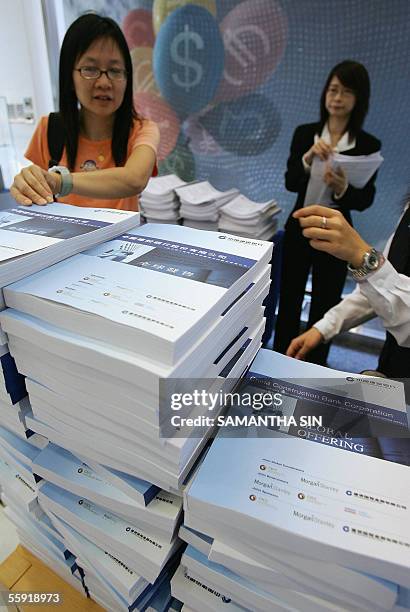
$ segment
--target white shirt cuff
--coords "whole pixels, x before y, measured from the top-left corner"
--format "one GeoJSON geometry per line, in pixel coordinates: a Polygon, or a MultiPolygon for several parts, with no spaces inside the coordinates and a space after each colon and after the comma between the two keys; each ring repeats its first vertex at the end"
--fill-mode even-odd
{"type": "Polygon", "coordinates": [[[334,328],[333,324],[328,321],[327,322],[325,318],[322,318],[322,319],[316,322],[313,326],[315,328],[322,334],[325,343],[329,342],[334,336],[335,335],[334,328]]]}
{"type": "Polygon", "coordinates": [[[389,261],[386,259],[382,265],[376,270],[367,274],[364,278],[357,281],[360,287],[360,290],[365,296],[367,292],[372,292],[376,291],[381,294],[386,296],[392,293],[394,293],[397,288],[397,283],[400,282],[400,276],[389,261]]]}

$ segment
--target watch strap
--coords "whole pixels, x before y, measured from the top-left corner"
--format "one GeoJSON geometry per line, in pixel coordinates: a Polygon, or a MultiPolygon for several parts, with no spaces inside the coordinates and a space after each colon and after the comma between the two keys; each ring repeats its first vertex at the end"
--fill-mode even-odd
{"type": "Polygon", "coordinates": [[[57,197],[64,197],[72,192],[73,186],[73,178],[71,172],[66,167],[62,166],[54,166],[49,169],[49,172],[55,172],[61,175],[61,184],[59,193],[54,194],[57,197]]]}
{"type": "Polygon", "coordinates": [[[357,281],[363,280],[366,276],[380,268],[384,262],[385,258],[383,254],[375,249],[376,248],[373,248],[364,255],[362,263],[358,268],[354,268],[348,264],[348,270],[351,276],[357,281]]]}

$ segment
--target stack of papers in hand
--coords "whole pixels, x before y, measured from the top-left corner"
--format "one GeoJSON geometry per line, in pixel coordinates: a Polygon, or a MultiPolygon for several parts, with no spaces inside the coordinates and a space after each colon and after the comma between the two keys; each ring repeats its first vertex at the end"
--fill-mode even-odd
{"type": "Polygon", "coordinates": [[[2,323],[7,332],[19,370],[32,379],[28,382],[34,419],[29,425],[55,443],[82,458],[154,484],[166,490],[178,491],[205,443],[203,432],[197,438],[192,427],[183,438],[173,430],[166,439],[159,436],[161,420],[172,414],[168,404],[160,415],[160,379],[168,380],[174,390],[189,385],[191,379],[205,378],[210,388],[245,342],[250,341],[249,351],[256,353],[264,326],[262,303],[268,291],[272,245],[261,241],[241,240],[225,234],[208,233],[179,226],[145,225],[134,232],[69,259],[6,289],[6,299],[11,308],[2,314],[2,323]]]}
{"type": "MultiPolygon", "coordinates": [[[[402,384],[398,382],[353,375],[299,362],[261,349],[243,382],[241,393],[283,393],[282,415],[324,414],[327,419],[325,426],[284,426],[227,433],[220,432],[184,493],[185,525],[180,531],[181,538],[190,543],[172,582],[172,593],[194,609],[210,609],[209,593],[214,591],[235,605],[254,610],[278,609],[317,610],[404,610],[408,608],[410,591],[410,562],[409,493],[410,489],[408,425],[402,384]],[[371,426],[378,435],[361,437],[353,431],[359,422],[371,426]],[[346,434],[342,426],[349,418],[352,426],[346,434]],[[202,608],[197,604],[202,598],[206,600],[202,608]]],[[[243,417],[247,410],[242,405],[240,413],[243,417]]],[[[269,414],[265,407],[260,414],[269,414]]]]}
{"type": "Polygon", "coordinates": [[[187,185],[187,183],[174,174],[170,174],[151,178],[150,179],[145,189],[141,194],[140,199],[140,203],[141,211],[148,223],[179,223],[179,210],[180,204],[179,200],[174,189],[187,185]]]}
{"type": "Polygon", "coordinates": [[[268,240],[274,235],[277,226],[276,215],[281,211],[275,200],[262,203],[252,201],[243,195],[238,195],[220,209],[219,227],[219,231],[223,231],[257,239],[268,240]]]}
{"type": "Polygon", "coordinates": [[[219,209],[223,206],[239,193],[238,189],[233,189],[223,192],[216,189],[207,181],[198,182],[186,185],[175,190],[180,199],[181,204],[180,215],[183,219],[184,226],[207,230],[218,230],[219,209]]]}
{"type": "MultiPolygon", "coordinates": [[[[330,165],[333,169],[341,168],[344,172],[350,185],[360,189],[364,187],[379,168],[384,160],[379,151],[370,155],[354,156],[341,153],[334,153],[326,162],[315,156],[311,167],[311,176],[316,178],[322,181],[327,168],[330,165]]],[[[321,188],[324,195],[326,186],[325,182],[322,186],[319,182],[317,187],[318,191],[312,192],[310,197],[308,197],[307,202],[309,204],[317,201],[322,202],[319,194],[321,188]]]]}
{"type": "Polygon", "coordinates": [[[340,153],[334,153],[330,160],[330,164],[335,168],[339,167],[343,169],[347,177],[349,184],[356,188],[363,188],[379,168],[384,160],[379,151],[370,155],[352,156],[340,153]]]}

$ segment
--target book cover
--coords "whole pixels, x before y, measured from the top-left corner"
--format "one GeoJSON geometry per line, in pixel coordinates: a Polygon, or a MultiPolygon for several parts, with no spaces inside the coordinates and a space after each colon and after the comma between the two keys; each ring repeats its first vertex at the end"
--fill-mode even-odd
{"type": "MultiPolygon", "coordinates": [[[[406,466],[370,456],[363,452],[348,452],[336,444],[313,443],[304,437],[295,437],[279,431],[271,431],[269,437],[228,438],[218,435],[186,494],[186,508],[192,516],[203,517],[211,527],[210,536],[223,538],[224,531],[223,524],[231,524],[241,531],[244,527],[268,558],[269,552],[266,542],[274,541],[277,548],[296,552],[303,557],[333,562],[376,575],[408,587],[410,583],[410,497],[410,475],[406,466]]],[[[278,371],[275,367],[276,354],[262,350],[263,362],[259,360],[260,352],[247,376],[246,384],[262,375],[278,378],[278,371]]],[[[389,422],[402,419],[403,412],[393,399],[391,408],[389,401],[390,394],[380,393],[379,399],[389,422]]],[[[288,360],[287,379],[291,378],[293,360],[288,360]]],[[[187,522],[188,526],[195,528],[195,522],[187,522]]],[[[311,365],[310,378],[315,376],[311,365]]]]}
{"type": "Polygon", "coordinates": [[[47,447],[37,455],[33,463],[33,471],[50,482],[74,494],[79,495],[104,507],[119,515],[155,531],[165,532],[172,538],[182,507],[182,499],[166,492],[158,493],[148,506],[139,506],[122,491],[106,481],[91,468],[71,453],[49,442],[47,447]]]}
{"type": "Polygon", "coordinates": [[[39,490],[39,500],[42,506],[50,510],[67,522],[98,546],[104,546],[113,554],[119,554],[131,568],[140,573],[150,582],[154,582],[169,558],[178,548],[179,542],[175,541],[171,544],[151,533],[125,521],[102,508],[49,483],[44,483],[39,490]]]}
{"type": "Polygon", "coordinates": [[[8,306],[39,316],[78,332],[82,329],[93,338],[114,337],[125,347],[134,348],[136,341],[145,343],[141,350],[146,357],[157,358],[159,350],[164,363],[173,364],[181,357],[195,336],[203,333],[211,321],[221,314],[231,301],[241,293],[269,262],[272,251],[272,243],[242,239],[228,235],[202,232],[179,226],[164,227],[160,225],[147,225],[138,230],[92,249],[36,274],[5,289],[5,299],[8,306]],[[57,312],[56,305],[65,306],[63,319],[57,312]]]}

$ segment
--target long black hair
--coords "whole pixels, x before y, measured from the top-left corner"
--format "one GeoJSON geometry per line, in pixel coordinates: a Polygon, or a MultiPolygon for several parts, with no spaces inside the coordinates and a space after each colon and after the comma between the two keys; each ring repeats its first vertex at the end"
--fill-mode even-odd
{"type": "Polygon", "coordinates": [[[111,39],[118,45],[124,60],[127,77],[126,87],[122,103],[115,114],[112,137],[112,154],[117,167],[125,164],[126,159],[128,140],[133,121],[139,119],[133,104],[132,64],[128,46],[122,31],[115,21],[110,18],[93,13],[89,13],[81,16],[72,23],[65,35],[60,53],[59,74],[59,112],[64,128],[67,159],[69,168],[74,169],[77,153],[80,124],[78,104],[73,79],[73,72],[76,61],[90,46],[96,39],[111,39]]]}
{"type": "Polygon", "coordinates": [[[368,73],[366,69],[361,63],[351,60],[345,60],[334,67],[330,72],[321,95],[320,104],[320,127],[323,128],[327,121],[329,115],[326,106],[326,94],[333,77],[337,77],[344,87],[351,89],[354,92],[356,100],[348,122],[347,129],[349,135],[349,139],[356,137],[362,126],[369,107],[370,91],[370,81],[368,73]]]}

